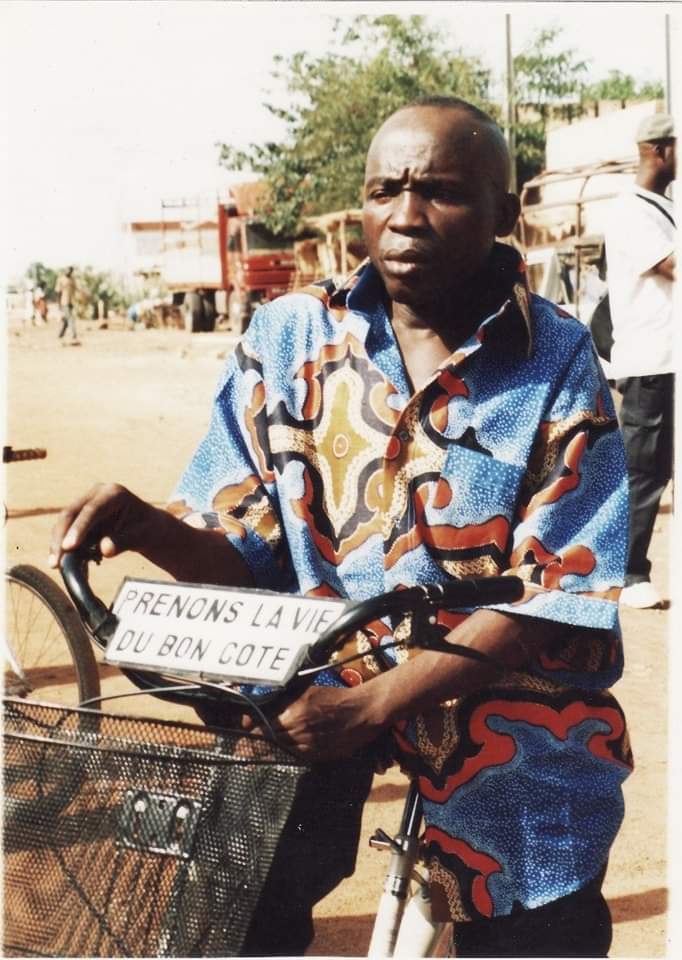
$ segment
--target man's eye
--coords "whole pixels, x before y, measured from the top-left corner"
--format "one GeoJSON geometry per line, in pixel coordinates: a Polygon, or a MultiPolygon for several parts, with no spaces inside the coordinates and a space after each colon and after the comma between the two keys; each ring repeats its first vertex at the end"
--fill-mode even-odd
{"type": "Polygon", "coordinates": [[[459,189],[451,187],[441,186],[427,187],[423,194],[430,200],[448,204],[459,204],[464,202],[465,198],[463,192],[459,189]]]}
{"type": "Polygon", "coordinates": [[[379,200],[387,199],[395,195],[395,191],[391,191],[391,190],[384,187],[375,188],[369,192],[369,199],[374,200],[379,200]]]}

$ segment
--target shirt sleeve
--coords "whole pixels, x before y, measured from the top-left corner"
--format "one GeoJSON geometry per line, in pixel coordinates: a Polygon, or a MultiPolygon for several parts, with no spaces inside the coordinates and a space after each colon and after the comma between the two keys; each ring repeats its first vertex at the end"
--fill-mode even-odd
{"type": "Polygon", "coordinates": [[[282,526],[267,438],[266,419],[266,395],[261,362],[247,333],[228,360],[214,398],[209,428],[174,491],[168,506],[170,511],[192,525],[224,532],[232,544],[239,550],[252,573],[256,586],[281,591],[290,591],[293,579],[292,564],[282,526]]]}
{"type": "Polygon", "coordinates": [[[623,445],[608,384],[597,361],[589,331],[583,331],[574,353],[556,384],[534,442],[513,527],[510,571],[526,582],[526,595],[521,605],[507,609],[578,626],[609,630],[618,629],[617,600],[624,580],[628,524],[627,477],[623,445]]]}
{"type": "Polygon", "coordinates": [[[674,227],[666,219],[663,214],[650,203],[636,196],[631,196],[621,206],[607,234],[607,256],[609,249],[615,250],[623,265],[627,265],[637,277],[647,273],[673,253],[675,249],[674,227]]]}

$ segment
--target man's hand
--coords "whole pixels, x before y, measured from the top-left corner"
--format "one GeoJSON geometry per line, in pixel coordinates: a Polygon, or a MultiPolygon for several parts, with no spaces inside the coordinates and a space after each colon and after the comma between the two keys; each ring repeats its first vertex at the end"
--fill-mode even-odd
{"type": "Polygon", "coordinates": [[[62,554],[77,548],[93,536],[96,540],[103,556],[112,557],[127,549],[140,550],[149,535],[155,509],[152,505],[142,500],[119,484],[97,484],[84,495],[62,510],[52,530],[48,563],[53,567],[58,567],[62,554]]]}
{"type": "Polygon", "coordinates": [[[241,555],[229,542],[223,530],[194,528],[171,514],[141,499],[120,484],[98,484],[61,512],[52,532],[48,564],[57,567],[63,554],[77,548],[89,539],[95,539],[104,557],[112,557],[126,550],[134,550],[178,580],[193,583],[209,583],[226,586],[253,586],[253,578],[241,555]]]}
{"type": "MultiPolygon", "coordinates": [[[[551,639],[570,629],[566,625],[480,608],[460,624],[446,638],[490,655],[498,665],[482,663],[451,654],[425,650],[418,656],[375,677],[371,681],[352,688],[310,687],[297,699],[284,708],[272,722],[272,727],[282,743],[308,761],[322,761],[350,755],[360,747],[376,738],[382,731],[418,714],[432,711],[445,701],[466,695],[501,677],[505,669],[516,670],[551,639]]],[[[245,728],[252,729],[251,721],[246,721],[245,728]]]]}
{"type": "MultiPolygon", "coordinates": [[[[327,761],[352,755],[362,746],[376,738],[386,724],[373,708],[368,689],[371,683],[352,688],[342,688],[323,686],[309,686],[303,694],[284,708],[270,723],[279,741],[307,761],[327,761]]],[[[257,727],[259,733],[267,735],[267,731],[257,727]]]]}

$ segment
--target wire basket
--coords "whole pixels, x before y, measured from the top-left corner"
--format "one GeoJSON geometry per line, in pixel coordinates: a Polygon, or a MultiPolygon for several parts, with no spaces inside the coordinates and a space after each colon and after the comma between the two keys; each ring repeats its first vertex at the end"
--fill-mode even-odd
{"type": "Polygon", "coordinates": [[[64,957],[238,956],[292,802],[298,781],[305,769],[269,741],[251,735],[174,722],[127,717],[6,698],[4,702],[4,955],[64,957]]]}

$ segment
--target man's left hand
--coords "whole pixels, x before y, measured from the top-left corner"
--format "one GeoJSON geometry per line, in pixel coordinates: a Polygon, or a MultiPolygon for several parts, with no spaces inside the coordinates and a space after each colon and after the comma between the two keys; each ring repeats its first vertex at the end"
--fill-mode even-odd
{"type": "MultiPolygon", "coordinates": [[[[381,732],[383,725],[373,714],[368,696],[362,687],[350,688],[311,686],[272,719],[271,724],[279,742],[307,761],[327,761],[352,755],[361,747],[372,740],[381,732]]],[[[265,730],[257,726],[257,732],[265,734],[265,730]]]]}

